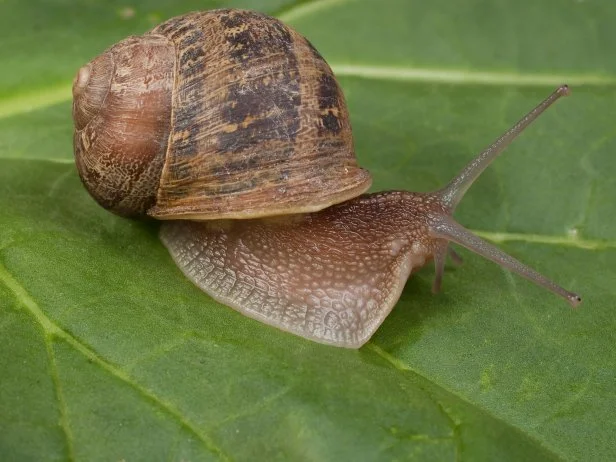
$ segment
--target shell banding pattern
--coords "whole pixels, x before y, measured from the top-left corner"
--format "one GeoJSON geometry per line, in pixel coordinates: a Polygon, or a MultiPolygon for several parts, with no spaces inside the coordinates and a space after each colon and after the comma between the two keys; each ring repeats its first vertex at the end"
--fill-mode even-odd
{"type": "Polygon", "coordinates": [[[173,98],[172,131],[156,205],[150,214],[162,219],[179,218],[205,219],[214,218],[243,218],[275,214],[316,210],[355,196],[370,187],[370,175],[356,164],[349,120],[343,95],[328,65],[306,39],[274,18],[243,10],[218,10],[179,17],[162,24],[151,32],[169,38],[177,51],[176,85],[173,98]]]}

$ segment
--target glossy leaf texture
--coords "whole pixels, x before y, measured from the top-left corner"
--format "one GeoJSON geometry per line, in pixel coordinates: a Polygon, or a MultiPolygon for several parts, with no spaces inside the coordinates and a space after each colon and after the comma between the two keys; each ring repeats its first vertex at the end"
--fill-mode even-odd
{"type": "Polygon", "coordinates": [[[5,1],[0,2],[0,413],[0,458],[4,461],[159,461],[233,460],[376,461],[610,460],[616,450],[616,305],[616,60],[616,4],[610,0],[422,1],[415,0],[209,1],[5,1]],[[464,266],[447,268],[441,295],[430,294],[433,270],[429,266],[410,279],[396,308],[367,345],[356,352],[315,344],[252,321],[211,300],[185,280],[157,239],[157,225],[116,218],[98,207],[82,188],[72,161],[70,85],[75,71],[90,58],[124,36],[141,33],[162,20],[184,12],[223,6],[251,7],[281,17],[308,37],[334,67],[348,99],[359,161],[374,173],[376,189],[432,190],[441,186],[471,158],[560,83],[570,83],[573,94],[553,107],[500,157],[471,189],[456,214],[457,220],[585,298],[582,307],[573,311],[563,301],[463,250],[464,266]]]}

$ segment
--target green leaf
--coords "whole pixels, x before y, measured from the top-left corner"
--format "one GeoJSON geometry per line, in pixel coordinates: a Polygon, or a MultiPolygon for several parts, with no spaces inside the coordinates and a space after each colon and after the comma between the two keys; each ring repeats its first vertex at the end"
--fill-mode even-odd
{"type": "Polygon", "coordinates": [[[56,2],[4,0],[0,2],[0,248],[0,451],[2,460],[174,460],[423,460],[610,460],[616,449],[616,321],[613,313],[616,275],[616,138],[616,65],[612,55],[616,42],[616,6],[610,0],[469,2],[408,0],[219,1],[56,2]],[[120,219],[99,208],[82,188],[72,161],[70,84],[75,71],[90,58],[126,35],[142,33],[158,22],[182,12],[222,6],[252,7],[279,16],[309,37],[338,74],[348,100],[360,163],[373,171],[376,189],[432,190],[444,184],[467,161],[563,81],[572,85],[572,96],[558,103],[506,151],[472,188],[456,214],[459,221],[568,288],[579,291],[586,301],[575,311],[559,299],[465,251],[465,265],[446,271],[441,295],[429,293],[433,270],[427,267],[409,281],[399,303],[371,341],[357,352],[315,344],[253,321],[214,301],[185,280],[157,239],[157,225],[120,219]]]}

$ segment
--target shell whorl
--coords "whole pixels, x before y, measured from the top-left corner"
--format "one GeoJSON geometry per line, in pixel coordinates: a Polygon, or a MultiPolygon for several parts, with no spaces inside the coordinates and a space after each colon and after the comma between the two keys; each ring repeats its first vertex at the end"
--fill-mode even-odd
{"type": "Polygon", "coordinates": [[[114,66],[113,60],[110,53],[104,53],[81,68],[77,73],[73,82],[73,116],[76,130],[81,130],[94,118],[99,114],[110,88],[114,66]]]}
{"type": "Polygon", "coordinates": [[[169,136],[171,112],[171,99],[174,77],[175,49],[164,37],[148,35],[140,37],[130,37],[113,46],[79,70],[73,83],[73,115],[75,126],[74,141],[75,159],[82,181],[92,196],[104,207],[120,215],[129,216],[142,216],[155,202],[169,136]]]}

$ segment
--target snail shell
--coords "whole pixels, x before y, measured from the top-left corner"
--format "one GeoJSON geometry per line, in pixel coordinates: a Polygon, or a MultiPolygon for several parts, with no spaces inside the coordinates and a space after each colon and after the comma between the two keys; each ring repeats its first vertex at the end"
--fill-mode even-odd
{"type": "Polygon", "coordinates": [[[118,43],[80,69],[73,84],[74,149],[79,173],[86,188],[103,207],[123,216],[148,216],[159,219],[189,219],[244,218],[316,211],[357,196],[369,188],[371,181],[369,173],[357,165],[346,103],[342,92],[325,60],[305,38],[276,19],[254,12],[239,10],[212,10],[173,18],[141,36],[128,38],[118,43]]]}

